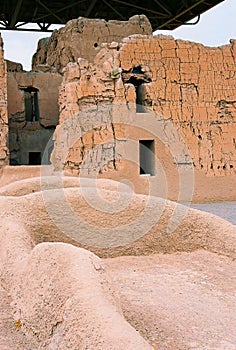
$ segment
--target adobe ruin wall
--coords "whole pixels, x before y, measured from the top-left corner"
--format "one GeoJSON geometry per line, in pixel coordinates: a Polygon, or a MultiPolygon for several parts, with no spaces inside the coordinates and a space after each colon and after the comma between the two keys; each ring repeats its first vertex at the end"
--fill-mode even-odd
{"type": "Polygon", "coordinates": [[[53,32],[52,37],[40,40],[38,45],[38,49],[33,58],[32,71],[28,72],[23,71],[22,65],[18,63],[7,61],[7,77],[9,128],[9,139],[10,165],[33,165],[40,164],[43,158],[43,164],[50,164],[50,151],[49,147],[52,147],[52,137],[59,118],[58,99],[58,90],[62,80],[62,72],[67,63],[76,60],[81,55],[93,60],[94,55],[99,51],[99,45],[104,41],[124,38],[125,34],[141,33],[150,34],[152,31],[150,23],[145,16],[134,16],[128,21],[110,21],[81,18],[70,21],[65,27],[53,32]],[[50,142],[51,146],[47,147],[50,142]]]}
{"type": "MultiPolygon", "coordinates": [[[[231,40],[230,44],[217,48],[206,47],[200,44],[183,41],[164,36],[148,36],[132,35],[118,43],[104,44],[92,63],[80,58],[77,63],[71,63],[66,67],[59,95],[60,111],[60,125],[55,134],[55,146],[52,159],[56,167],[62,167],[75,173],[80,173],[82,169],[85,176],[94,173],[118,179],[127,178],[134,184],[139,183],[138,190],[145,188],[146,180],[139,175],[138,140],[154,139],[156,144],[155,153],[171,183],[178,182],[178,168],[187,168],[192,165],[194,170],[201,178],[200,182],[210,177],[220,178],[228,175],[234,184],[236,165],[236,123],[236,79],[235,72],[236,50],[236,41],[231,40]],[[148,125],[148,113],[136,113],[137,92],[135,88],[135,80],[142,79],[142,104],[155,115],[156,121],[162,123],[165,141],[159,139],[155,134],[155,130],[132,130],[132,123],[137,126],[137,121],[143,118],[148,125]],[[117,115],[131,118],[129,128],[113,123],[117,115]],[[136,156],[127,164],[129,149],[132,148],[129,137],[137,142],[133,149],[136,156]],[[75,141],[75,130],[83,136],[75,141]],[[123,105],[114,112],[114,105],[123,105]],[[173,147],[178,150],[173,157],[173,147]],[[105,111],[98,111],[106,104],[105,111]],[[72,123],[73,127],[68,126],[72,123]]],[[[156,169],[156,176],[152,176],[151,182],[158,182],[158,169],[156,169]]],[[[179,190],[174,187],[175,197],[179,190]]]]}
{"type": "MultiPolygon", "coordinates": [[[[173,194],[169,198],[176,199],[179,192],[180,172],[193,168],[195,178],[194,191],[199,193],[198,200],[210,188],[213,194],[216,189],[225,188],[219,199],[234,198],[236,159],[235,123],[236,113],[235,75],[236,41],[231,40],[229,45],[213,48],[160,35],[152,37],[150,24],[144,16],[134,16],[127,22],[93,20],[81,18],[71,21],[63,28],[53,33],[51,38],[41,40],[32,63],[34,71],[25,73],[19,65],[8,62],[9,119],[12,133],[10,149],[12,154],[19,146],[19,133],[22,125],[23,107],[22,87],[31,86],[38,86],[41,109],[46,111],[42,115],[40,128],[44,128],[47,133],[53,123],[53,129],[57,123],[59,114],[59,124],[54,135],[54,149],[51,160],[56,169],[63,169],[76,175],[109,177],[117,180],[128,179],[138,192],[144,192],[148,184],[153,183],[159,190],[155,194],[164,195],[161,189],[163,178],[168,184],[168,191],[173,194]],[[148,179],[140,175],[139,140],[153,140],[155,144],[154,151],[156,159],[154,174],[148,179]],[[51,107],[48,100],[54,100],[54,109],[53,116],[47,113],[51,107]],[[59,113],[57,104],[58,87],[63,79],[59,91],[59,113]],[[142,105],[143,110],[136,111],[137,102],[142,105]],[[51,87],[47,88],[50,80],[51,87]],[[13,95],[17,97],[14,102],[13,95]]],[[[53,136],[51,130],[48,138],[53,136]]]]}
{"type": "Polygon", "coordinates": [[[9,128],[9,141],[10,165],[27,165],[31,163],[39,163],[44,157],[44,163],[50,163],[48,156],[44,155],[44,151],[54,132],[55,128],[58,123],[59,114],[58,103],[58,90],[62,80],[62,76],[58,73],[40,72],[27,72],[23,71],[19,64],[7,61],[7,80],[8,102],[9,128]],[[37,119],[35,113],[35,108],[38,108],[38,114],[37,119]],[[26,112],[26,103],[28,105],[29,113],[26,112]],[[40,155],[40,159],[36,159],[37,154],[40,155]]]}
{"type": "Polygon", "coordinates": [[[8,164],[8,124],[7,103],[7,83],[6,64],[4,59],[3,42],[0,34],[0,168],[4,165],[8,164]]]}

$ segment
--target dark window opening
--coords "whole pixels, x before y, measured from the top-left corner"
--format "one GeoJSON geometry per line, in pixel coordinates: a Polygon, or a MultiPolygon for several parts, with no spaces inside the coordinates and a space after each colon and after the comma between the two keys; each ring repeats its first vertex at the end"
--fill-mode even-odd
{"type": "Polygon", "coordinates": [[[155,147],[154,140],[140,140],[139,143],[139,147],[140,175],[147,175],[154,176],[155,174],[155,147]]]}
{"type": "Polygon", "coordinates": [[[31,165],[41,165],[41,152],[29,152],[29,159],[28,164],[31,165]]]}
{"type": "Polygon", "coordinates": [[[139,74],[141,74],[141,70],[140,66],[133,68],[133,72],[135,72],[136,76],[131,76],[126,82],[126,83],[130,83],[134,85],[135,86],[136,96],[136,113],[145,113],[147,112],[144,104],[145,102],[145,91],[144,84],[151,81],[151,79],[149,78],[145,80],[141,77],[139,77],[139,74]]]}
{"type": "Polygon", "coordinates": [[[146,111],[145,106],[143,104],[144,101],[143,84],[139,84],[141,85],[135,86],[136,94],[136,113],[145,113],[146,111]]]}
{"type": "Polygon", "coordinates": [[[25,119],[30,122],[39,121],[39,113],[38,94],[38,89],[32,87],[28,87],[24,89],[22,89],[24,92],[25,113],[25,119]]]}

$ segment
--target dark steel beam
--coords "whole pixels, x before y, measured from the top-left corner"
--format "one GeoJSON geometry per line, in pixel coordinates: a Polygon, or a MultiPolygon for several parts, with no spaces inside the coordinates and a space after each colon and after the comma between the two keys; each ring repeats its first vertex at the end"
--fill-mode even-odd
{"type": "Polygon", "coordinates": [[[44,30],[48,31],[48,28],[52,25],[50,24],[42,23],[44,24],[38,23],[38,25],[42,31],[44,30]]]}
{"type": "Polygon", "coordinates": [[[11,18],[10,25],[8,25],[12,28],[14,28],[15,24],[17,23],[17,19],[22,5],[22,1],[24,0],[18,0],[13,14],[11,18]]]}
{"type": "Polygon", "coordinates": [[[122,19],[123,19],[123,15],[119,12],[116,10],[116,8],[109,4],[110,3],[105,0],[101,0],[110,8],[112,8],[110,9],[114,11],[114,13],[115,13],[122,19]]]}
{"type": "Polygon", "coordinates": [[[40,5],[54,17],[63,24],[64,24],[64,21],[52,11],[43,3],[41,2],[43,1],[37,0],[35,1],[40,5]]]}
{"type": "Polygon", "coordinates": [[[173,16],[172,11],[171,13],[169,9],[167,9],[166,5],[163,5],[160,1],[156,0],[154,0],[155,3],[166,12],[169,16],[173,16]]]}
{"type": "MultiPolygon", "coordinates": [[[[87,1],[88,0],[79,0],[81,1],[77,1],[60,9],[54,12],[56,14],[57,14],[66,10],[76,5],[87,1]]],[[[36,22],[41,21],[39,20],[47,18],[50,16],[50,12],[49,14],[38,17],[35,19],[33,20],[36,22]]]]}
{"type": "Polygon", "coordinates": [[[127,2],[120,0],[111,0],[114,2],[119,3],[125,5],[129,7],[136,8],[144,11],[147,12],[153,13],[162,17],[167,17],[167,15],[163,15],[163,13],[147,8],[142,7],[134,4],[131,4],[127,2]]]}
{"type": "Polygon", "coordinates": [[[89,17],[89,16],[91,13],[93,9],[94,8],[97,1],[98,0],[95,0],[91,1],[90,5],[84,15],[84,17],[89,17]]]}
{"type": "Polygon", "coordinates": [[[205,2],[205,0],[200,0],[196,2],[196,3],[182,11],[172,18],[171,18],[166,22],[165,22],[156,28],[156,29],[160,29],[166,26],[170,23],[174,21],[180,17],[181,16],[185,14],[200,4],[205,2]]]}

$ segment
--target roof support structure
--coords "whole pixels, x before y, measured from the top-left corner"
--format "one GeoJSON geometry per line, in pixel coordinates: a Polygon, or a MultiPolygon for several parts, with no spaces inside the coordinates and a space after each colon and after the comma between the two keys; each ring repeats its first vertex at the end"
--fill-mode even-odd
{"type": "Polygon", "coordinates": [[[174,29],[184,24],[225,0],[181,0],[179,1],[173,0],[101,0],[36,0],[0,0],[0,30],[14,30],[37,31],[49,31],[50,26],[54,24],[66,24],[69,20],[80,17],[95,18],[101,18],[107,20],[128,20],[132,15],[143,14],[148,17],[154,30],[163,29],[174,29]],[[24,26],[31,23],[37,24],[38,29],[29,29],[24,26]]]}

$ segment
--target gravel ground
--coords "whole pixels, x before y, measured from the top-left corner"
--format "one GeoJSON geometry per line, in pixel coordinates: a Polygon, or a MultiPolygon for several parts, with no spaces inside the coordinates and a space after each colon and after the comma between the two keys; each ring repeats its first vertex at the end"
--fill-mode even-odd
{"type": "Polygon", "coordinates": [[[221,217],[235,225],[236,225],[236,202],[220,202],[216,203],[196,204],[191,204],[191,208],[193,208],[211,213],[221,217]]]}

